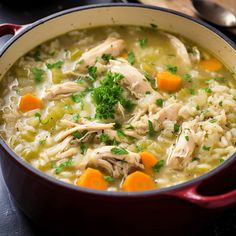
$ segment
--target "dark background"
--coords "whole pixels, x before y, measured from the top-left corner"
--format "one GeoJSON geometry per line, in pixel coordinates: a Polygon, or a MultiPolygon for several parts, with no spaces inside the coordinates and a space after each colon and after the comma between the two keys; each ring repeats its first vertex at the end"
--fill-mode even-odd
{"type": "MultiPolygon", "coordinates": [[[[58,11],[81,5],[97,3],[115,2],[111,0],[77,0],[47,0],[32,0],[31,3],[23,0],[16,3],[11,3],[14,1],[0,0],[0,23],[12,23],[25,24],[30,23],[38,19],[58,11]]],[[[26,236],[51,235],[36,226],[25,217],[19,209],[15,207],[7,190],[0,169],[0,236],[26,236]]],[[[202,236],[236,236],[236,207],[224,211],[220,217],[211,225],[200,234],[202,236]]],[[[0,39],[0,47],[1,47],[10,36],[5,36],[0,39]]],[[[232,39],[236,39],[233,35],[229,35],[232,39]]],[[[158,228],[157,230],[157,236],[158,234],[158,228]]],[[[181,218],[181,211],[180,216],[181,218]]]]}

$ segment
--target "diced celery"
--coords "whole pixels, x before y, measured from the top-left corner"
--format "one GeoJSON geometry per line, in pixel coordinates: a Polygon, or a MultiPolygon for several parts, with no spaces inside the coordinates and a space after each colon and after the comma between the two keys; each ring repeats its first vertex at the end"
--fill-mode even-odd
{"type": "Polygon", "coordinates": [[[57,84],[57,83],[61,83],[61,82],[64,78],[64,76],[61,70],[57,68],[54,68],[50,71],[52,71],[52,81],[57,84]]]}
{"type": "Polygon", "coordinates": [[[82,51],[78,49],[73,49],[71,52],[71,60],[74,61],[77,59],[79,58],[77,57],[80,57],[82,53],[82,51]]]}

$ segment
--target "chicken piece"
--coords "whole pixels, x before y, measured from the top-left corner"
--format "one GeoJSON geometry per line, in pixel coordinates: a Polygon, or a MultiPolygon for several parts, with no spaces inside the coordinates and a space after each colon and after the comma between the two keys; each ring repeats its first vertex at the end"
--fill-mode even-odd
{"type": "Polygon", "coordinates": [[[130,170],[133,169],[139,168],[143,169],[144,168],[142,164],[141,163],[141,158],[139,154],[126,150],[128,154],[114,154],[113,149],[113,148],[117,148],[118,149],[120,147],[112,146],[104,146],[93,150],[91,149],[88,150],[86,155],[83,160],[84,161],[79,162],[77,167],[80,169],[84,169],[88,166],[93,166],[100,167],[104,168],[107,172],[116,178],[120,177],[121,176],[127,176],[130,170]]]}
{"type": "Polygon", "coordinates": [[[176,51],[177,56],[182,60],[185,65],[189,66],[191,65],[191,61],[190,60],[189,55],[185,46],[181,41],[181,40],[174,36],[170,34],[166,33],[163,34],[169,39],[171,44],[176,51]]]}
{"type": "Polygon", "coordinates": [[[143,74],[139,72],[136,68],[132,66],[125,60],[110,60],[111,70],[111,72],[115,73],[119,73],[123,75],[125,77],[119,82],[123,85],[127,87],[133,95],[137,98],[141,98],[145,96],[146,92],[152,93],[154,91],[149,83],[143,74]]]}
{"type": "Polygon", "coordinates": [[[112,129],[114,127],[115,123],[110,123],[106,124],[102,123],[92,122],[85,124],[79,124],[66,120],[62,120],[62,122],[66,124],[66,123],[70,126],[74,124],[74,127],[71,128],[65,131],[60,132],[55,138],[55,141],[59,142],[64,139],[68,136],[72,134],[77,131],[94,131],[94,132],[108,129],[112,129]]]}
{"type": "Polygon", "coordinates": [[[179,114],[178,114],[180,109],[182,105],[179,103],[173,103],[161,109],[158,113],[151,115],[144,115],[138,120],[131,123],[135,130],[138,134],[143,135],[147,133],[149,129],[148,122],[149,121],[153,122],[152,123],[152,125],[155,131],[157,131],[161,128],[161,124],[166,120],[169,120],[174,121],[178,119],[179,114]]]}
{"type": "Polygon", "coordinates": [[[94,65],[96,62],[97,58],[101,58],[103,54],[111,54],[111,56],[115,58],[115,57],[119,56],[122,51],[123,51],[125,47],[125,43],[124,40],[111,37],[108,37],[104,42],[93,48],[83,53],[79,60],[82,63],[78,63],[77,66],[78,71],[82,72],[86,72],[87,68],[94,65]]]}
{"type": "Polygon", "coordinates": [[[182,131],[174,147],[175,148],[172,148],[170,153],[167,159],[167,166],[168,166],[174,169],[180,169],[184,167],[188,163],[193,152],[195,148],[196,143],[195,142],[195,124],[192,122],[184,122],[182,126],[182,131]]]}
{"type": "Polygon", "coordinates": [[[79,153],[80,149],[81,148],[75,147],[71,147],[71,148],[63,152],[59,153],[53,158],[54,160],[57,159],[61,159],[71,157],[76,154],[79,153]]]}
{"type": "Polygon", "coordinates": [[[44,98],[46,100],[58,99],[70,96],[71,94],[75,92],[79,92],[84,90],[84,86],[78,84],[74,82],[65,82],[65,83],[52,86],[51,88],[47,89],[45,93],[44,98]]]}

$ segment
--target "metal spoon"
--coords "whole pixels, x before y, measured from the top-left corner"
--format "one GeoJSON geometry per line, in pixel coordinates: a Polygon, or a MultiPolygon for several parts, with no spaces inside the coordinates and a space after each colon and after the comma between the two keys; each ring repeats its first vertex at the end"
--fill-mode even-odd
{"type": "Polygon", "coordinates": [[[236,16],[229,10],[220,5],[208,0],[192,0],[192,3],[194,7],[200,16],[201,17],[206,20],[216,25],[223,27],[236,27],[236,16]]]}

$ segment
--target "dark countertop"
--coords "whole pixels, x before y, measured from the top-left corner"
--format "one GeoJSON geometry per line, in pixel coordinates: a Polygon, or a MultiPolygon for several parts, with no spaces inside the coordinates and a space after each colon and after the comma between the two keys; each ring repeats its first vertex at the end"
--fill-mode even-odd
{"type": "MultiPolygon", "coordinates": [[[[0,23],[7,22],[23,24],[29,23],[34,21],[40,18],[53,13],[57,11],[81,5],[88,4],[97,3],[112,2],[112,0],[86,0],[88,1],[80,0],[69,0],[61,1],[63,0],[40,1],[36,0],[32,2],[34,6],[26,5],[22,5],[24,1],[20,1],[21,5],[16,5],[14,2],[13,6],[9,5],[9,1],[2,0],[0,3],[0,23]]],[[[5,184],[0,169],[0,236],[25,236],[48,235],[47,232],[43,232],[29,221],[23,214],[14,204],[9,193],[8,192],[5,184]]],[[[202,236],[232,236],[236,235],[236,207],[223,211],[219,219],[215,221],[214,225],[208,226],[210,227],[200,234],[202,236]]],[[[5,36],[0,39],[0,47],[9,37],[10,36],[5,36]]]]}

